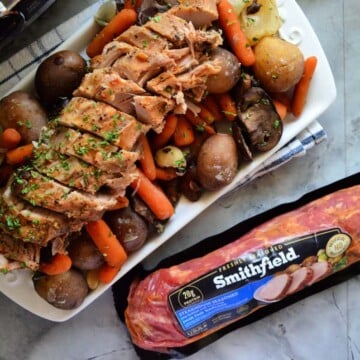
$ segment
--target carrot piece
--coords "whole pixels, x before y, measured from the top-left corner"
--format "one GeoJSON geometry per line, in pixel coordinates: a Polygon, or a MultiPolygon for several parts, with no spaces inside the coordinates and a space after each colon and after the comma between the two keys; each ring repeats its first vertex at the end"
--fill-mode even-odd
{"type": "Polygon", "coordinates": [[[144,134],[139,137],[139,142],[142,148],[142,155],[139,160],[142,170],[147,177],[152,181],[156,179],[155,161],[147,138],[145,134],[144,134]]]}
{"type": "Polygon", "coordinates": [[[142,2],[142,0],[125,0],[124,3],[124,8],[137,10],[140,6],[142,2]]]}
{"type": "Polygon", "coordinates": [[[173,168],[161,168],[157,167],[156,170],[156,178],[159,180],[169,181],[174,179],[178,176],[175,169],[173,168]]]}
{"type": "Polygon", "coordinates": [[[16,129],[12,128],[8,128],[4,130],[0,136],[0,148],[11,149],[12,149],[16,148],[19,144],[21,140],[21,135],[16,129]]]}
{"type": "Polygon", "coordinates": [[[101,219],[96,221],[91,221],[84,226],[96,246],[103,255],[107,264],[111,266],[120,268],[127,259],[127,255],[123,247],[104,220],[101,219]]]}
{"type": "Polygon", "coordinates": [[[240,26],[240,22],[236,14],[232,5],[226,0],[220,0],[217,6],[219,15],[219,23],[221,28],[224,32],[226,38],[230,46],[240,62],[245,66],[250,66],[254,65],[255,61],[255,56],[253,51],[245,35],[240,26]]]}
{"type": "Polygon", "coordinates": [[[276,99],[272,99],[273,104],[281,120],[282,120],[286,117],[287,113],[287,108],[286,104],[283,103],[276,99]]]}
{"type": "Polygon", "coordinates": [[[174,208],[170,201],[163,191],[155,184],[146,177],[141,170],[138,170],[138,177],[130,185],[147,205],[153,213],[158,219],[163,220],[170,218],[174,213],[174,208]]]}
{"type": "Polygon", "coordinates": [[[110,283],[115,277],[118,273],[121,267],[111,266],[105,262],[99,269],[98,272],[98,277],[101,283],[106,284],[110,283]]]}
{"type": "Polygon", "coordinates": [[[195,126],[197,130],[204,131],[211,135],[216,133],[215,129],[204,121],[202,118],[196,115],[190,110],[188,109],[185,114],[186,118],[195,126]]]}
{"type": "Polygon", "coordinates": [[[235,102],[232,98],[229,93],[222,93],[224,94],[219,94],[219,102],[221,110],[224,114],[227,119],[227,120],[232,121],[236,118],[237,114],[237,110],[235,102]]]}
{"type": "Polygon", "coordinates": [[[159,149],[166,145],[174,133],[177,125],[178,119],[177,115],[171,114],[165,118],[165,123],[162,131],[160,134],[156,134],[153,138],[151,142],[151,145],[155,151],[156,150],[159,149]]]}
{"type": "Polygon", "coordinates": [[[72,266],[72,262],[71,258],[67,255],[58,253],[52,257],[50,262],[49,263],[45,262],[41,264],[40,265],[39,270],[44,273],[48,275],[55,275],[63,273],[69,270],[70,270],[71,266],[72,266]]]}
{"type": "Polygon", "coordinates": [[[206,108],[203,104],[200,103],[196,105],[198,105],[200,109],[200,111],[198,115],[203,119],[209,124],[213,123],[215,121],[215,117],[213,113],[206,108]]]}
{"type": "Polygon", "coordinates": [[[120,196],[116,198],[117,202],[115,206],[110,210],[108,211],[115,210],[116,210],[124,208],[128,206],[129,206],[129,199],[125,196],[120,196]]]}
{"type": "Polygon", "coordinates": [[[26,160],[31,157],[34,148],[33,144],[27,144],[8,151],[6,153],[6,162],[11,165],[17,165],[22,163],[26,160]]]}
{"type": "Polygon", "coordinates": [[[87,47],[86,51],[87,55],[91,58],[101,53],[105,45],[118,36],[132,25],[137,21],[137,12],[133,9],[123,9],[117,13],[115,17],[96,35],[87,47]]]}
{"type": "Polygon", "coordinates": [[[220,108],[216,100],[213,95],[208,95],[202,102],[205,107],[207,107],[214,117],[215,119],[214,118],[215,121],[219,121],[223,120],[224,117],[220,110],[220,108]]]}
{"type": "Polygon", "coordinates": [[[274,100],[276,100],[280,102],[286,106],[287,112],[287,113],[291,113],[291,100],[289,95],[285,93],[280,93],[276,92],[278,93],[269,93],[270,97],[274,100]]]}
{"type": "Polygon", "coordinates": [[[304,67],[304,71],[302,76],[298,83],[295,86],[291,106],[293,115],[296,117],[300,116],[304,108],[311,81],[317,65],[317,61],[318,61],[316,56],[311,56],[305,60],[304,67]]]}
{"type": "Polygon", "coordinates": [[[177,126],[173,135],[173,138],[175,145],[180,147],[189,145],[194,141],[195,137],[194,129],[193,129],[192,125],[185,116],[179,116],[178,119],[177,126]]]}

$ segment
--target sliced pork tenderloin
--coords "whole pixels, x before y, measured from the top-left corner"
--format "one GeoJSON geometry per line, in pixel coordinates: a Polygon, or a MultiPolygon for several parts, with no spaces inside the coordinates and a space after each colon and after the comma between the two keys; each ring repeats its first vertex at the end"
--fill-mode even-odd
{"type": "Polygon", "coordinates": [[[0,265],[0,270],[14,270],[16,268],[25,267],[29,268],[33,270],[37,270],[39,266],[40,258],[40,254],[41,246],[37,244],[29,243],[14,238],[0,231],[0,254],[12,262],[14,261],[18,263],[16,265],[6,262],[5,266],[0,265]],[[12,268],[9,269],[8,266],[12,268]]]}
{"type": "Polygon", "coordinates": [[[39,206],[55,212],[65,214],[67,217],[85,221],[98,220],[106,210],[111,210],[117,205],[117,199],[113,196],[101,194],[93,195],[83,192],[74,190],[55,181],[41,174],[29,166],[25,166],[16,170],[11,188],[14,194],[35,206],[39,206]]]}
{"type": "Polygon", "coordinates": [[[289,295],[297,292],[303,289],[312,278],[313,276],[313,272],[312,268],[308,267],[302,267],[297,270],[291,273],[291,283],[287,291],[287,295],[289,295]]]}
{"type": "Polygon", "coordinates": [[[330,263],[326,261],[320,261],[322,262],[317,262],[313,263],[310,267],[313,273],[313,275],[306,285],[310,286],[316,282],[324,278],[330,274],[332,270],[332,267],[330,263]]]}
{"type": "MultiPolygon", "coordinates": [[[[7,186],[0,195],[0,229],[5,233],[16,239],[45,246],[54,238],[59,237],[72,231],[79,231],[84,223],[75,219],[70,221],[65,216],[40,207],[35,207],[12,194],[10,186],[7,186]]],[[[9,182],[12,183],[13,179],[9,182]]]]}
{"type": "Polygon", "coordinates": [[[139,157],[139,153],[135,151],[120,150],[119,148],[96,136],[73,129],[64,127],[59,127],[54,130],[49,130],[49,139],[48,141],[54,149],[62,154],[64,154],[77,157],[87,163],[93,165],[103,171],[108,173],[121,174],[125,173],[136,161],[139,157]]]}
{"type": "Polygon", "coordinates": [[[121,78],[118,72],[114,69],[110,67],[100,69],[96,69],[92,72],[89,73],[84,76],[80,85],[74,92],[74,96],[79,97],[83,97],[104,102],[114,107],[118,110],[132,115],[136,113],[132,101],[134,95],[143,95],[146,91],[134,82],[134,81],[121,78]]]}
{"type": "Polygon", "coordinates": [[[73,97],[62,112],[58,119],[58,123],[65,126],[83,130],[103,138],[108,142],[126,150],[131,150],[141,134],[145,134],[151,127],[143,124],[130,115],[119,111],[107,104],[80,97],[73,97]]]}
{"type": "Polygon", "coordinates": [[[168,10],[168,13],[179,17],[187,21],[192,23],[196,28],[206,28],[211,26],[212,22],[218,19],[217,0],[179,0],[179,5],[174,6],[168,10]]]}
{"type": "Polygon", "coordinates": [[[273,277],[272,279],[262,286],[258,288],[255,294],[255,298],[261,301],[270,302],[279,300],[285,296],[289,287],[291,283],[291,276],[285,273],[273,277]]]}

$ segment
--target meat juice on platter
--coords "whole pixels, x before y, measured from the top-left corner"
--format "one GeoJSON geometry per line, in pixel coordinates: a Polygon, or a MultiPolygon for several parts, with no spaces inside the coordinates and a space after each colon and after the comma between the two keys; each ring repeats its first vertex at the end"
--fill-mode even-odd
{"type": "MultiPolygon", "coordinates": [[[[205,29],[198,29],[181,17],[190,15],[186,5],[182,4],[151,18],[144,24],[133,25],[113,42],[109,43],[100,54],[92,58],[90,64],[91,71],[85,74],[83,64],[75,54],[60,54],[68,58],[61,60],[56,53],[53,58],[66,72],[75,59],[77,73],[81,72],[83,76],[79,85],[67,101],[61,114],[42,131],[42,136],[34,151],[34,157],[30,163],[17,169],[0,197],[3,218],[1,252],[5,255],[4,262],[7,271],[25,266],[36,271],[45,257],[40,256],[46,246],[53,256],[66,253],[69,234],[79,232],[89,220],[96,221],[106,212],[112,211],[128,201],[126,189],[139,176],[138,169],[143,149],[138,146],[142,138],[150,134],[149,141],[163,130],[168,113],[187,115],[190,109],[196,113],[201,102],[206,95],[207,79],[218,76],[223,66],[235,69],[234,55],[228,50],[215,52],[224,41],[214,27],[207,28],[217,17],[216,2],[208,2],[203,10],[208,15],[202,19],[207,23],[205,29]],[[165,31],[175,24],[178,31],[165,31]],[[162,52],[155,56],[154,48],[162,52]],[[210,57],[213,48],[215,57],[210,57]],[[159,74],[159,69],[166,70],[159,74]],[[106,192],[98,191],[105,188],[106,192]]],[[[270,115],[263,125],[256,121],[256,126],[264,126],[265,131],[257,131],[251,136],[252,127],[233,126],[234,135],[245,132],[236,141],[251,141],[243,146],[246,150],[248,165],[242,162],[237,174],[233,167],[239,154],[233,151],[234,159],[221,159],[221,177],[211,171],[211,177],[217,179],[216,185],[212,179],[202,177],[201,184],[205,190],[217,190],[210,194],[205,194],[201,201],[201,206],[194,206],[184,214],[181,199],[176,212],[155,243],[148,242],[137,252],[131,255],[118,274],[110,283],[94,288],[83,301],[75,301],[79,311],[100,295],[103,291],[194,217],[232,187],[250,171],[258,166],[276,150],[287,142],[310,122],[305,110],[305,123],[287,125],[292,131],[285,130],[271,100],[255,80],[246,81],[246,86],[238,89],[240,93],[248,93],[248,100],[238,102],[239,120],[261,104],[261,111],[268,111],[270,115]],[[223,176],[229,163],[231,167],[229,179],[223,176]]],[[[60,320],[73,316],[77,311],[63,314],[42,304],[43,308],[27,303],[22,296],[16,296],[16,302],[41,316],[60,320]]],[[[154,215],[139,204],[135,197],[132,206],[148,223],[154,215]]],[[[184,158],[172,159],[172,170],[176,170],[178,177],[184,169],[184,158]]],[[[217,149],[222,149],[231,136],[226,137],[215,134],[217,149]]],[[[70,47],[82,52],[90,40],[78,46],[76,38],[70,47]]],[[[325,56],[318,50],[317,55],[323,64],[318,74],[327,69],[325,56]]],[[[240,77],[236,75],[231,81],[225,79],[220,84],[232,87],[240,77]]],[[[27,88],[33,88],[33,74],[25,82],[27,88]]],[[[5,285],[1,290],[12,298],[12,291],[5,285]]],[[[164,229],[160,217],[152,225],[164,229]]],[[[228,122],[234,114],[224,111],[228,122]]],[[[218,167],[213,156],[206,156],[212,163],[218,167]]],[[[28,126],[22,121],[15,121],[17,125],[28,126]]],[[[21,286],[27,293],[28,283],[21,286]]],[[[327,95],[325,108],[330,100],[327,95]]],[[[31,99],[34,108],[36,99],[31,99]]]]}

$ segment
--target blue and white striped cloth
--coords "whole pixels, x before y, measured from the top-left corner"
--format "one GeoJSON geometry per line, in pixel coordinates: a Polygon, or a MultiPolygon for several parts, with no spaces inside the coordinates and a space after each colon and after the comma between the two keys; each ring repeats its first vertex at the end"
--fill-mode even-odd
{"type": "MultiPolygon", "coordinates": [[[[14,55],[6,61],[0,64],[0,99],[28,73],[42,61],[47,55],[53,51],[66,39],[73,34],[73,29],[78,28],[95,13],[101,3],[100,1],[83,10],[83,11],[57,27],[14,55]]],[[[326,139],[326,133],[320,124],[315,121],[291,141],[272,156],[255,172],[247,176],[242,184],[273,170],[286,163],[295,157],[304,156],[309,149],[326,139]]]]}

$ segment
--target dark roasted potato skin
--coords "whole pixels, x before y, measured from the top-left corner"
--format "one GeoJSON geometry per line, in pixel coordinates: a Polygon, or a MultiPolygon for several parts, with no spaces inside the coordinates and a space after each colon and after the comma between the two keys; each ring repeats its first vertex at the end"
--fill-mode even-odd
{"type": "Polygon", "coordinates": [[[104,262],[104,258],[93,242],[90,237],[85,231],[79,234],[70,238],[70,242],[67,250],[70,257],[72,261],[73,266],[81,270],[91,270],[99,268],[104,262]]]}
{"type": "Polygon", "coordinates": [[[2,129],[11,128],[18,130],[21,135],[23,145],[39,139],[41,128],[47,124],[47,117],[45,109],[35,97],[24,91],[15,91],[3,98],[0,102],[0,125],[2,129]]]}
{"type": "Polygon", "coordinates": [[[77,308],[82,303],[89,291],[85,278],[80,272],[74,269],[68,271],[58,275],[48,275],[34,276],[34,286],[36,291],[39,295],[41,297],[56,308],[68,310],[77,308]]]}
{"type": "Polygon", "coordinates": [[[216,75],[209,76],[207,83],[207,91],[210,93],[214,93],[218,94],[227,92],[233,88],[239,80],[241,75],[240,64],[235,56],[229,51],[222,48],[218,48],[212,52],[209,59],[219,62],[218,63],[221,67],[221,71],[216,75]]]}
{"type": "Polygon", "coordinates": [[[132,252],[139,249],[143,245],[147,239],[148,235],[148,227],[145,221],[136,213],[130,207],[125,208],[113,211],[109,211],[105,216],[105,219],[112,231],[124,247],[127,253],[132,252]]]}
{"type": "Polygon", "coordinates": [[[238,162],[237,147],[234,139],[231,135],[218,133],[209,137],[203,144],[200,150],[197,160],[197,178],[205,190],[217,190],[232,182],[237,172],[238,162]]]}
{"type": "Polygon", "coordinates": [[[36,72],[35,79],[35,88],[42,102],[48,107],[52,106],[64,98],[70,97],[75,89],[79,86],[82,79],[86,72],[87,67],[86,62],[78,53],[70,50],[64,50],[55,53],[44,60],[39,66],[36,72]]]}

